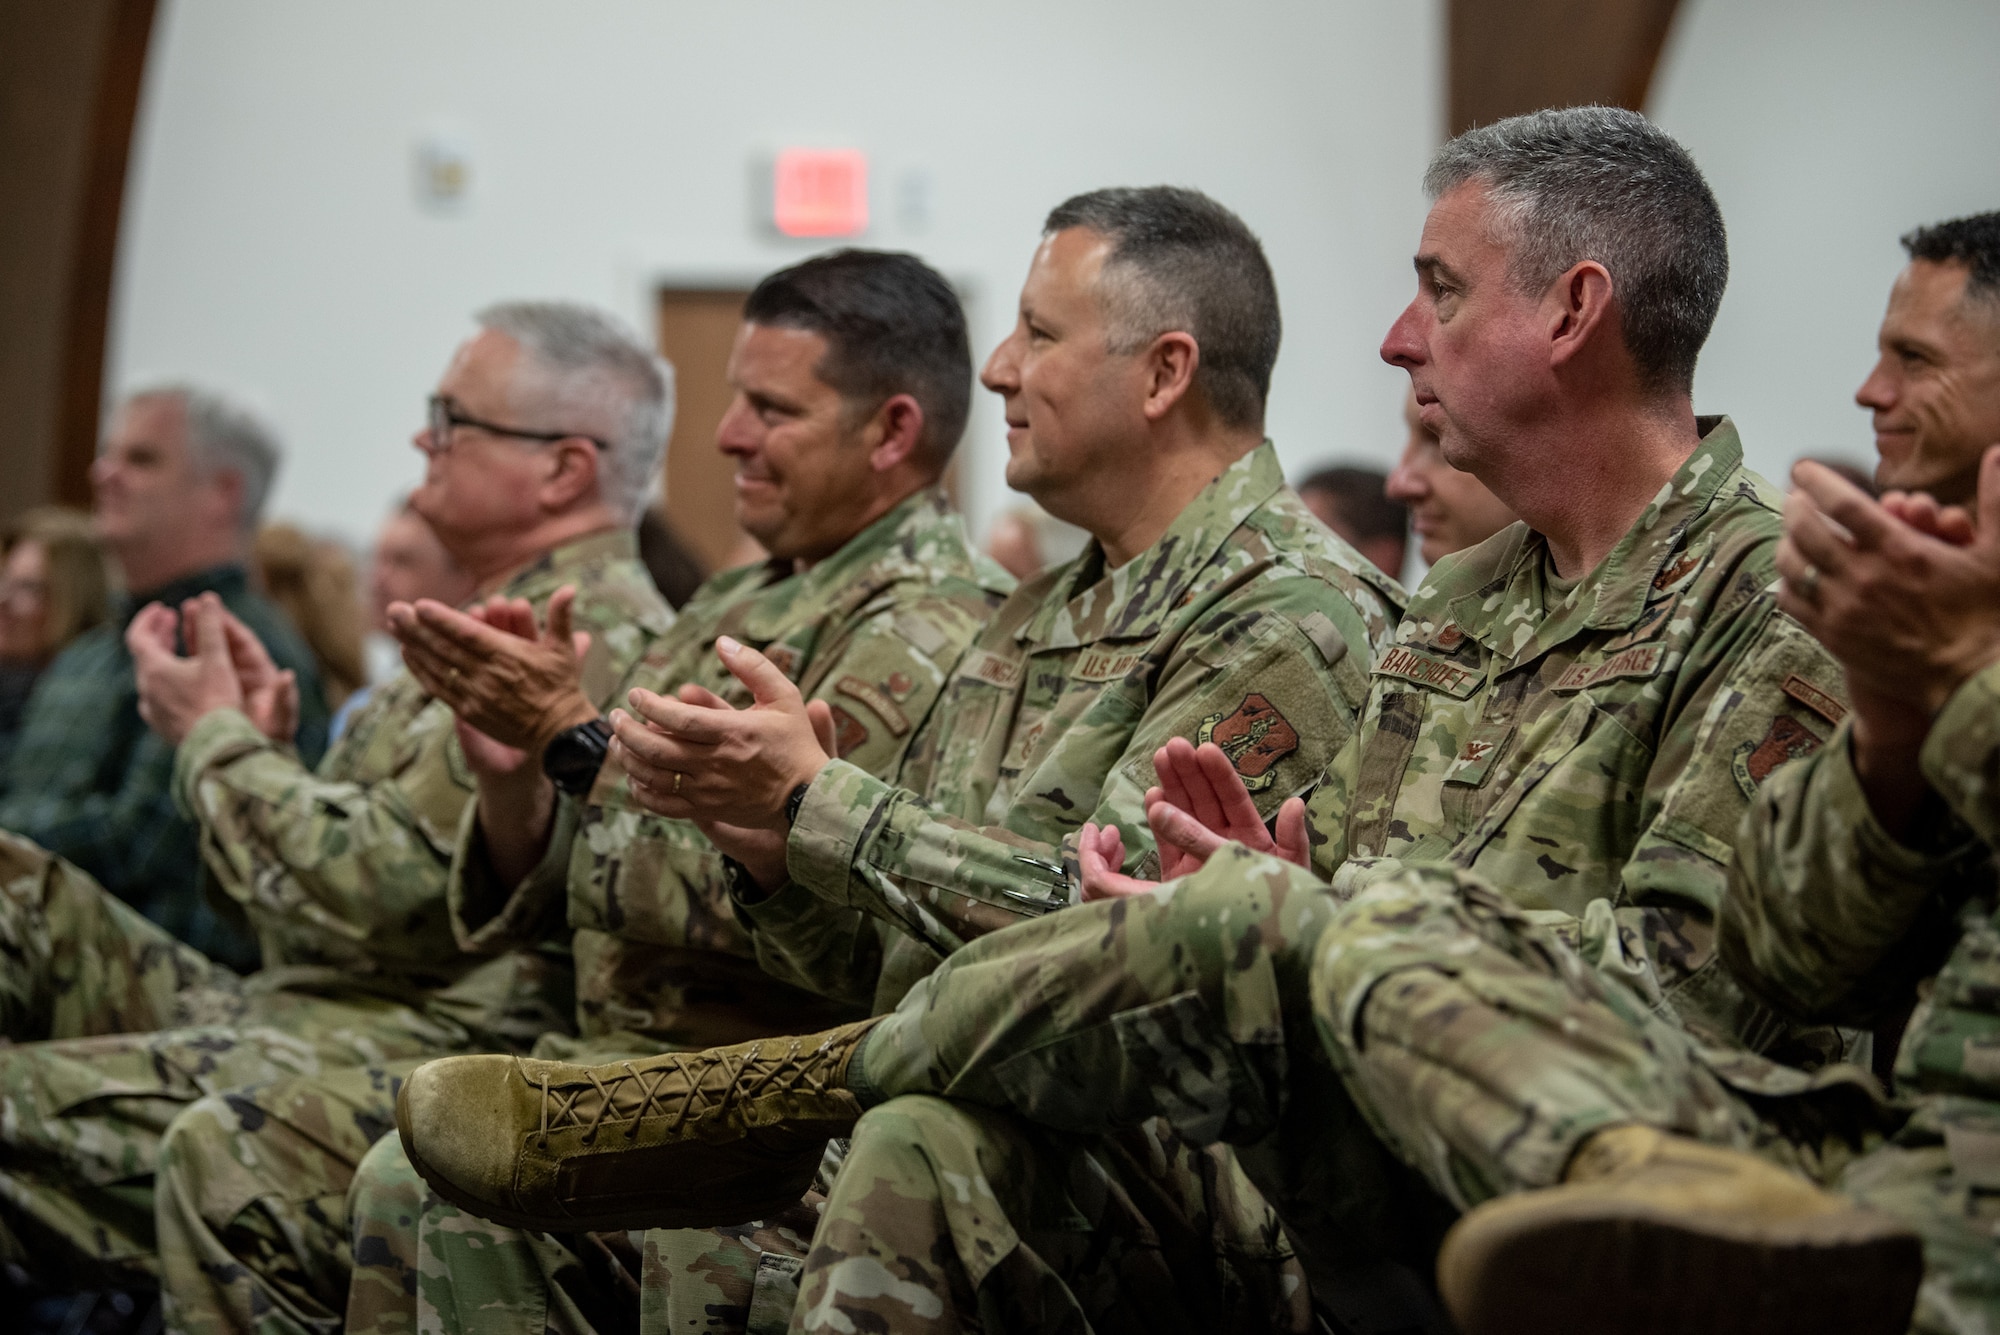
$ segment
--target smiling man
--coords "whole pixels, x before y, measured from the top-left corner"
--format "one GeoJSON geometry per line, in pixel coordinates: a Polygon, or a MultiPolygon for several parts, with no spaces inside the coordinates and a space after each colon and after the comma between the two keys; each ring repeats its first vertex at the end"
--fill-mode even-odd
{"type": "Polygon", "coordinates": [[[1859,405],[1872,411],[1879,460],[1876,475],[1877,488],[1927,492],[1942,504],[1967,504],[1972,498],[1984,449],[2000,441],[2000,213],[1985,213],[1916,229],[1901,240],[1911,260],[1894,284],[1878,338],[1881,358],[1855,395],[1859,405]]]}
{"type": "MultiPolygon", "coordinates": [[[[961,303],[945,279],[912,255],[847,249],[771,273],[749,294],[727,369],[733,394],[715,443],[737,466],[736,516],[772,559],[709,579],[616,691],[696,688],[748,703],[714,651],[722,635],[760,649],[817,702],[832,744],[855,767],[892,775],[952,663],[1013,583],[974,552],[939,483],[967,421],[973,374],[961,303]]],[[[567,625],[537,629],[489,607],[487,622],[431,601],[394,609],[409,668],[459,711],[478,796],[476,817],[459,828],[450,897],[458,938],[476,951],[527,950],[566,937],[577,961],[575,1031],[545,1034],[539,1052],[607,1061],[806,1027],[867,1012],[867,998],[820,997],[760,970],[754,942],[730,909],[730,868],[694,824],[644,812],[616,767],[605,767],[601,698],[583,690],[567,625]]],[[[257,1311],[289,1311],[361,1332],[450,1326],[456,1310],[434,1299],[456,1286],[479,1294],[484,1321],[505,1307],[536,1333],[560,1311],[615,1312],[621,1288],[598,1260],[639,1279],[641,1234],[541,1234],[491,1225],[423,1194],[393,1135],[361,1166],[353,1195],[356,1268],[350,1295],[344,1238],[300,1266],[271,1264],[232,1217],[249,1155],[229,1104],[211,1099],[175,1124],[162,1177],[162,1252],[175,1318],[185,1330],[250,1325],[257,1311]]],[[[259,1094],[272,1107],[366,1102],[335,1083],[299,1078],[259,1094]]],[[[253,1142],[259,1163],[286,1169],[310,1153],[311,1129],[289,1136],[285,1154],[267,1127],[253,1142]]],[[[274,1176],[251,1194],[277,1196],[285,1184],[274,1176]]],[[[322,1218],[343,1219],[338,1202],[321,1202],[322,1218]]]]}

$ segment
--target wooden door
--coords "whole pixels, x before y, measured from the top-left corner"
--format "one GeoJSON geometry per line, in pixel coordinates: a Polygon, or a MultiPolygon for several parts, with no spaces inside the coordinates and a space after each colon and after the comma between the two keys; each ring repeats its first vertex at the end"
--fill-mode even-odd
{"type": "Polygon", "coordinates": [[[748,539],[734,519],[733,461],[716,450],[715,434],[732,396],[726,381],[727,360],[741,320],[745,291],[668,289],[660,291],[658,303],[658,349],[675,367],[677,407],[665,463],[666,515],[675,534],[710,572],[740,560],[748,539]]]}

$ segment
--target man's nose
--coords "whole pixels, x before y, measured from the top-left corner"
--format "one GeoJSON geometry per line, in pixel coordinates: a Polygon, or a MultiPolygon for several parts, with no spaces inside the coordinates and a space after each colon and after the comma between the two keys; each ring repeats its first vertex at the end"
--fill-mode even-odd
{"type": "Polygon", "coordinates": [[[1413,300],[1398,317],[1385,336],[1379,350],[1381,358],[1387,363],[1407,369],[1424,363],[1424,344],[1419,336],[1420,320],[1417,301],[1413,300]]]}
{"type": "Polygon", "coordinates": [[[1008,335],[992,352],[981,371],[980,380],[983,387],[995,393],[1006,393],[1018,386],[1018,366],[1015,350],[1018,333],[1008,335]]]}
{"type": "Polygon", "coordinates": [[[1859,406],[1873,410],[1884,410],[1893,406],[1896,399],[1894,379],[1889,375],[1885,360],[1879,361],[1855,392],[1855,400],[1859,406]]]}

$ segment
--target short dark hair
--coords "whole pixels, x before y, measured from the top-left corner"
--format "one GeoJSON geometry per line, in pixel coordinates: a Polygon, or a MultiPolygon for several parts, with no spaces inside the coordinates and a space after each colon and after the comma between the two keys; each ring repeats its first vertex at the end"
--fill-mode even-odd
{"type": "Polygon", "coordinates": [[[1389,498],[1386,492],[1387,474],[1378,469],[1356,466],[1334,466],[1316,470],[1297,484],[1296,492],[1323,491],[1333,498],[1336,511],[1358,539],[1401,538],[1407,535],[1408,513],[1404,505],[1389,498]]]}
{"type": "Polygon", "coordinates": [[[1282,334],[1275,280],[1258,238],[1234,213],[1193,188],[1159,187],[1101,189],[1067,199],[1048,214],[1044,235],[1082,226],[1110,240],[1103,297],[1115,352],[1135,351],[1163,333],[1182,330],[1193,337],[1200,351],[1194,383],[1218,418],[1229,427],[1260,428],[1282,334]]]}
{"type": "Polygon", "coordinates": [[[815,374],[868,414],[895,394],[909,393],[924,411],[922,451],[941,470],[963,435],[970,408],[972,369],[964,310],[948,281],[912,254],[848,248],[817,256],[767,275],[752,291],[744,304],[744,320],[765,326],[806,330],[824,337],[829,347],[815,374]]]}
{"type": "Polygon", "coordinates": [[[1969,270],[1965,293],[1989,301],[2000,301],[2000,212],[1988,212],[1916,228],[1901,238],[1901,243],[1913,260],[1962,264],[1969,270]]]}
{"type": "Polygon", "coordinates": [[[1470,180],[1485,183],[1505,238],[1513,247],[1512,276],[1521,289],[1535,296],[1579,261],[1596,260],[1611,274],[1625,345],[1648,389],[1686,392],[1692,385],[1696,362],[1719,310],[1728,276],[1726,231],[1717,201],[1690,154],[1643,115],[1620,107],[1588,106],[1534,112],[1468,131],[1438,149],[1424,181],[1433,200],[1470,180]]]}

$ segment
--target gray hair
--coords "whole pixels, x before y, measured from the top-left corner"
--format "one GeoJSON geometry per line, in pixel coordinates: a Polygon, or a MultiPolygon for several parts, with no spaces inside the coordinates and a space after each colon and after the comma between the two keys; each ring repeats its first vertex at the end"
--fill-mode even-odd
{"type": "Polygon", "coordinates": [[[579,303],[552,302],[503,302],[477,313],[478,325],[516,340],[527,353],[534,383],[527,391],[544,420],[530,424],[551,430],[575,430],[599,436],[609,447],[600,461],[600,499],[627,523],[635,523],[660,483],[662,455],[674,421],[674,370],[664,359],[649,351],[626,325],[606,313],[579,303]]]}
{"type": "Polygon", "coordinates": [[[1490,192],[1495,239],[1511,248],[1510,276],[1522,291],[1536,296],[1581,260],[1595,260],[1609,272],[1621,314],[1623,339],[1648,390],[1685,392],[1691,388],[1696,362],[1719,309],[1728,275],[1726,232],[1717,202],[1688,151],[1643,115],[1616,107],[1587,106],[1534,112],[1468,131],[1439,148],[1425,176],[1425,189],[1433,200],[1469,181],[1483,184],[1490,192]]]}
{"type": "Polygon", "coordinates": [[[195,469],[205,477],[222,471],[236,474],[242,482],[242,496],[238,519],[239,529],[247,534],[257,528],[282,458],[282,449],[275,431],[253,411],[215,391],[187,383],[166,383],[146,386],[125,395],[122,404],[160,398],[176,400],[183,408],[188,451],[195,469]]]}
{"type": "Polygon", "coordinates": [[[1258,238],[1234,213],[1197,190],[1160,186],[1143,188],[1107,188],[1075,196],[1054,208],[1044,224],[1045,236],[1077,226],[1099,233],[1111,242],[1099,287],[1114,353],[1134,352],[1164,332],[1185,331],[1200,349],[1194,383],[1218,418],[1231,428],[1260,428],[1282,332],[1275,281],[1258,238]]]}

